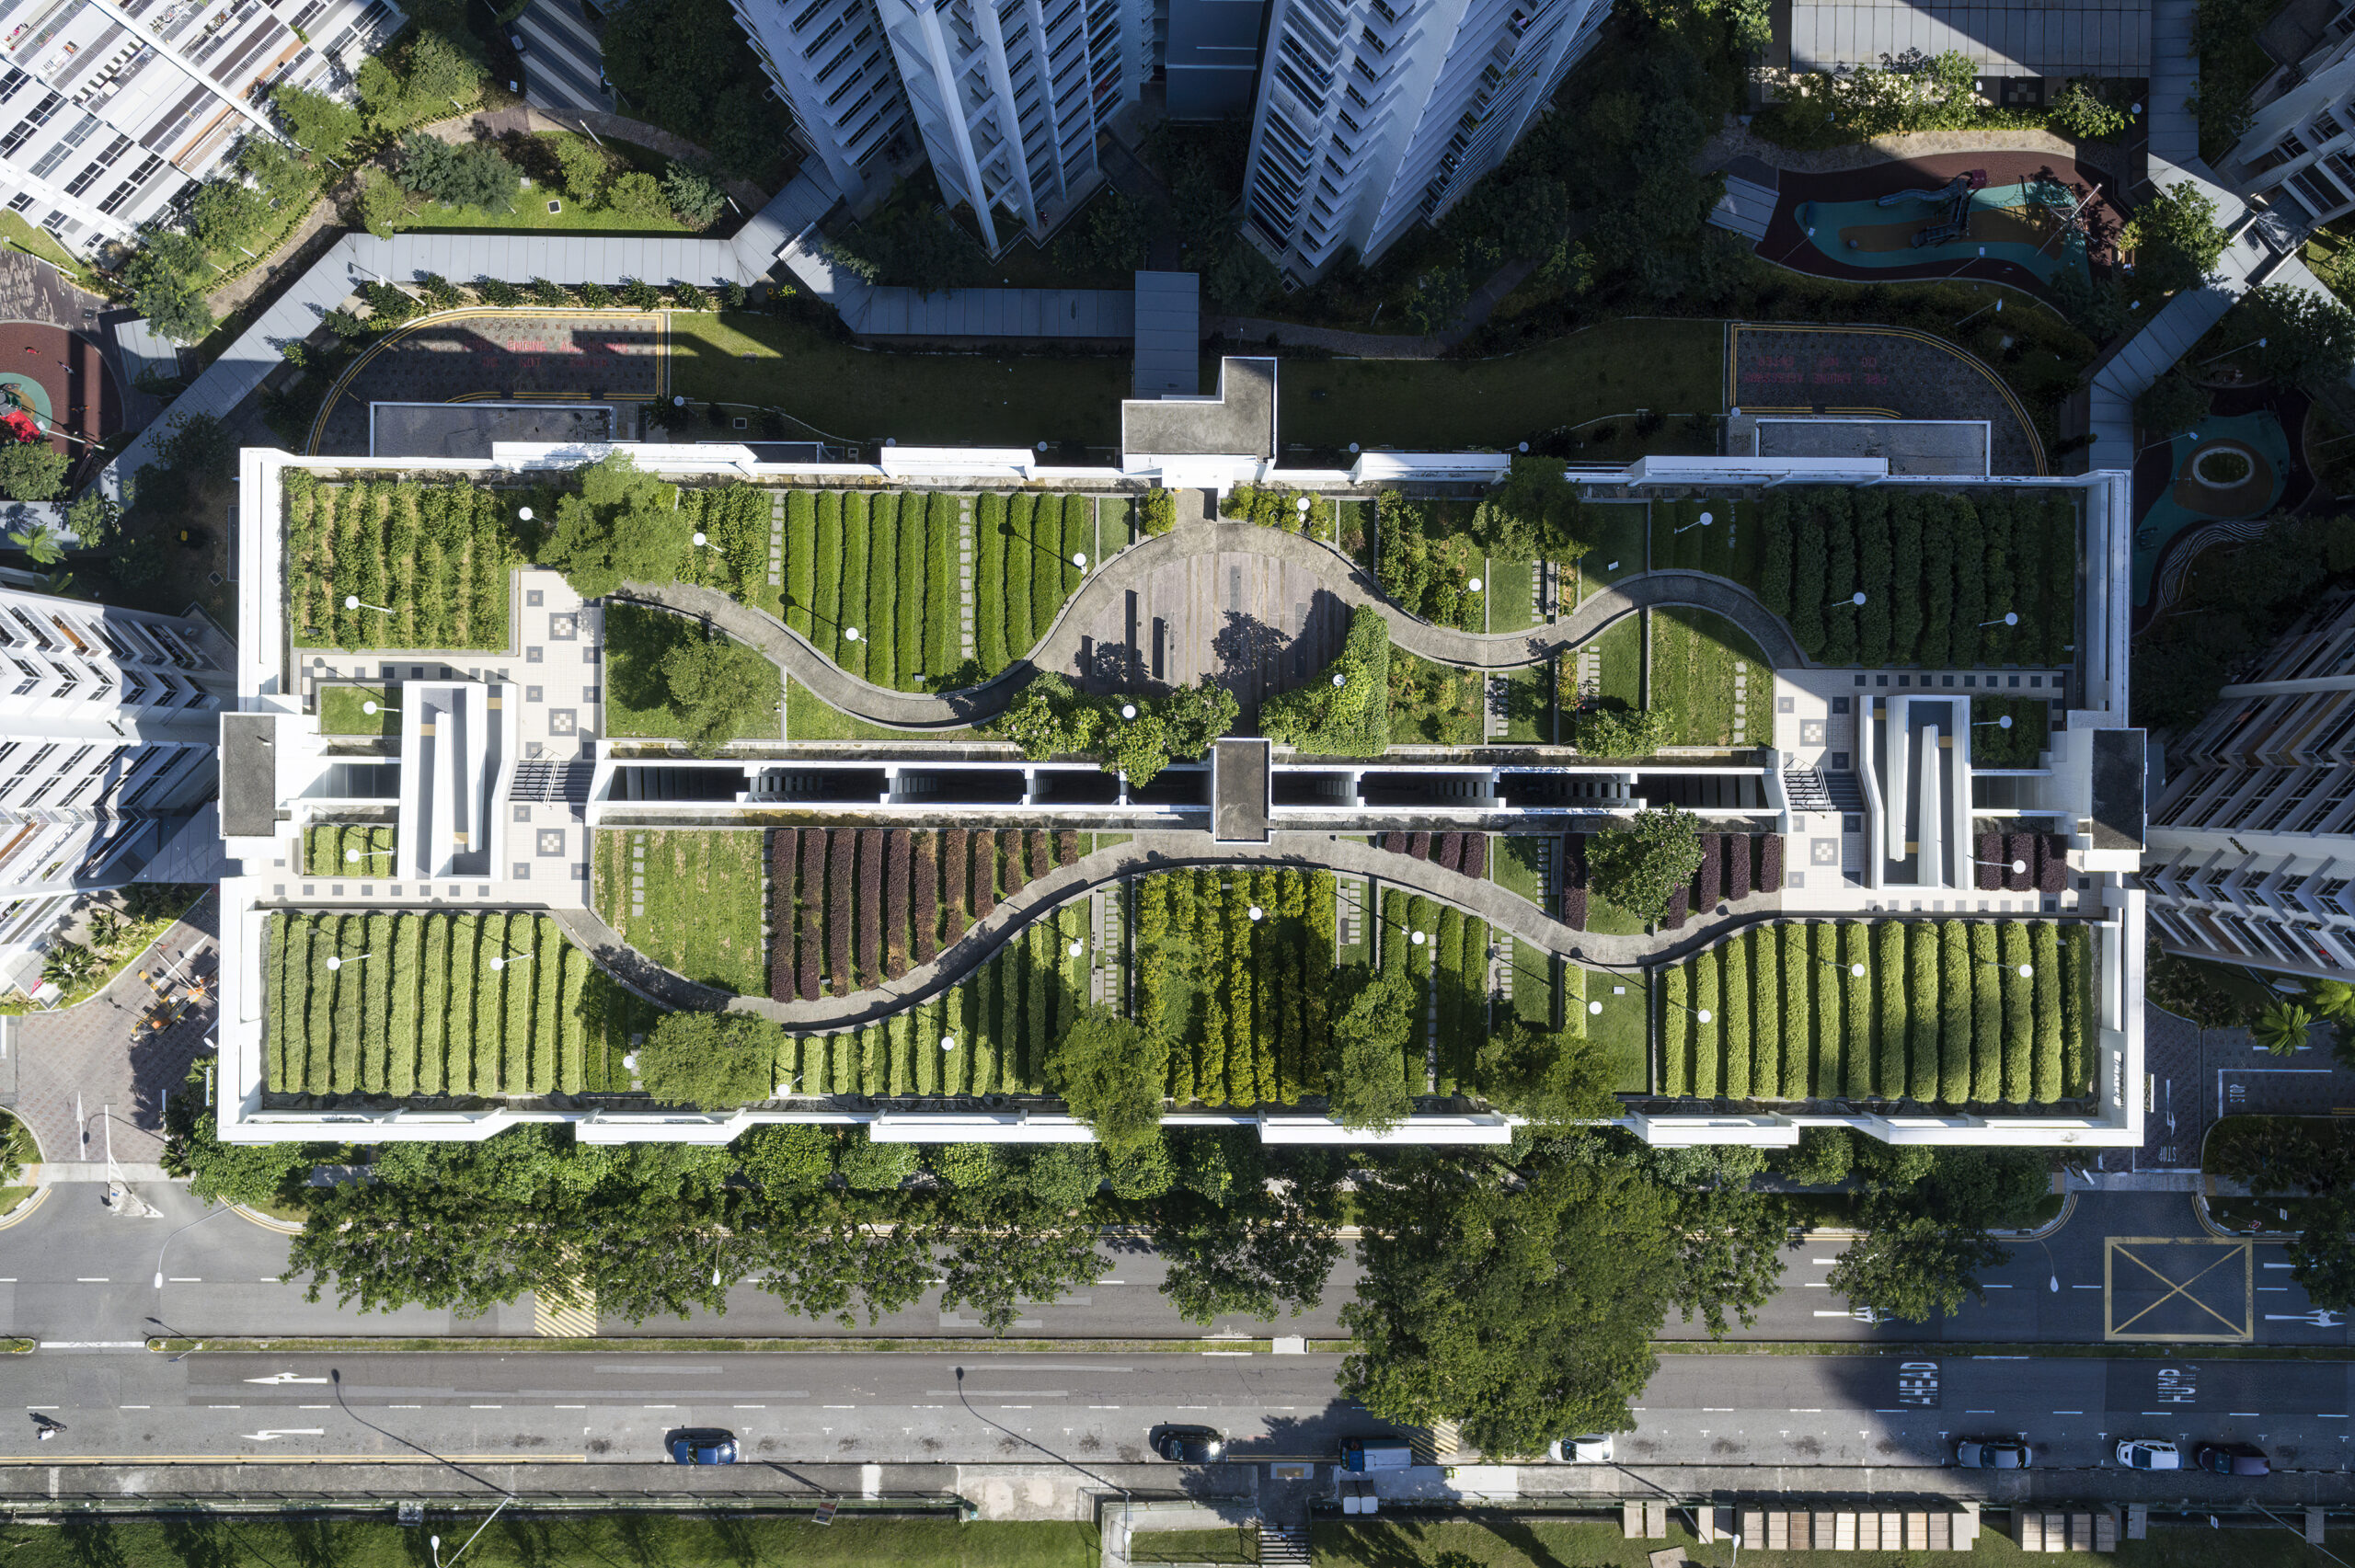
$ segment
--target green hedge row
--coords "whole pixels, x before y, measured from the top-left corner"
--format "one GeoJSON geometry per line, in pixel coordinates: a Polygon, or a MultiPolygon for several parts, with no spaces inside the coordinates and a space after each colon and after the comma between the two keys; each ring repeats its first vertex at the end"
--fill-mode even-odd
{"type": "Polygon", "coordinates": [[[1179,1104],[1290,1104],[1324,1092],[1334,974],[1335,887],[1331,873],[1235,868],[1155,874],[1137,883],[1137,1016],[1170,1045],[1169,1093],[1179,1104]],[[1247,911],[1256,903],[1263,918],[1253,923],[1247,911]]]}
{"type": "Polygon", "coordinates": [[[1667,1094],[1709,1099],[1900,1099],[1948,1105],[2045,1103],[2078,1098],[2090,1089],[2093,1061],[2088,1019],[2093,975],[2091,938],[2081,922],[1955,921],[1783,922],[1753,929],[1660,973],[1661,1086],[1667,1094]]]}
{"type": "Polygon", "coordinates": [[[1769,609],[1786,617],[1802,649],[1812,658],[1832,664],[1954,666],[2065,662],[2074,630],[2079,529],[2074,503],[2062,497],[1826,488],[1774,490],[1761,510],[1760,596],[1769,609]],[[2017,627],[1982,624],[2009,613],[2020,616],[2017,627]],[[1859,590],[1867,597],[1861,610],[1848,601],[1859,590]]]}
{"type": "Polygon", "coordinates": [[[768,582],[771,544],[775,533],[777,491],[741,481],[718,487],[681,489],[678,508],[689,522],[689,531],[705,532],[707,544],[701,549],[689,544],[676,570],[677,579],[719,589],[770,613],[779,614],[784,600],[784,588],[768,582]]]}
{"type": "Polygon", "coordinates": [[[1025,657],[1050,628],[1065,600],[1075,591],[1085,574],[1071,557],[1084,553],[1094,571],[1098,552],[1094,525],[1095,499],[1085,495],[983,495],[976,503],[976,656],[991,674],[1025,657]]]}
{"type": "Polygon", "coordinates": [[[816,599],[817,497],[805,489],[787,492],[786,514],[786,577],[784,606],[787,625],[806,638],[814,638],[811,607],[816,599]]]}
{"type": "Polygon", "coordinates": [[[315,876],[383,877],[396,874],[396,832],[393,827],[355,824],[321,824],[304,830],[302,875],[315,876]],[[356,852],[358,860],[346,858],[356,852]]]}
{"type": "Polygon", "coordinates": [[[785,621],[846,670],[886,689],[924,690],[961,662],[961,598],[956,574],[957,498],[942,493],[794,491],[786,498],[785,621]],[[856,642],[844,635],[855,627],[856,642]]]}
{"type": "Polygon", "coordinates": [[[520,562],[509,497],[465,485],[381,481],[326,485],[308,473],[291,472],[283,477],[286,526],[286,608],[299,645],[347,648],[504,648],[508,643],[509,570],[520,562]],[[392,612],[344,609],[347,595],[392,612]]]}
{"type": "Polygon", "coordinates": [[[368,914],[274,914],[270,927],[267,1087],[273,1094],[421,1096],[578,1093],[608,1087],[607,1051],[589,1049],[592,1024],[603,1034],[606,1010],[622,993],[544,915],[386,913],[368,914]],[[489,968],[490,958],[509,957],[503,972],[489,968]]]}

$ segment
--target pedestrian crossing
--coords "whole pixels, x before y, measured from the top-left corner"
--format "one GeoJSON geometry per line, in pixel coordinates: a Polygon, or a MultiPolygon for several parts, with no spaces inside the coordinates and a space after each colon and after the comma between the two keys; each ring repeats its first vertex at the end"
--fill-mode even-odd
{"type": "Polygon", "coordinates": [[[510,29],[512,35],[521,40],[525,98],[534,107],[571,114],[610,112],[613,107],[603,86],[602,48],[579,0],[533,0],[510,29]]]}
{"type": "Polygon", "coordinates": [[[539,1337],[561,1337],[580,1338],[594,1337],[597,1333],[597,1313],[593,1296],[585,1296],[577,1305],[555,1303],[535,1292],[534,1299],[534,1334],[539,1337]]]}

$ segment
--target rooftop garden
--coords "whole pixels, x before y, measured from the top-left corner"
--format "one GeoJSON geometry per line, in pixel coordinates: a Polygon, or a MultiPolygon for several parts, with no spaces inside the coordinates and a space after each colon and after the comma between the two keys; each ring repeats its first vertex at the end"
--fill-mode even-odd
{"type": "Polygon", "coordinates": [[[1909,1101],[1950,1108],[2049,1104],[2079,1099],[2090,1091],[2092,947],[2084,924],[2028,921],[1786,921],[1754,928],[1659,971],[1657,1024],[1660,1093],[1671,1097],[1739,1101],[1863,1099],[1909,1101]]]}

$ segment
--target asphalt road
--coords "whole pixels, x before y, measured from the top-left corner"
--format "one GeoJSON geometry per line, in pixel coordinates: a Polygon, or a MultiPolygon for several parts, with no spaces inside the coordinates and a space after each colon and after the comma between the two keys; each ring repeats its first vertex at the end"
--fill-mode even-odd
{"type": "MultiPolygon", "coordinates": [[[[311,1356],[89,1351],[43,1353],[7,1364],[6,1395],[22,1419],[0,1418],[0,1469],[21,1464],[445,1463],[457,1485],[469,1466],[661,1466],[663,1435],[681,1426],[726,1426],[738,1434],[747,1460],[774,1464],[1134,1464],[1147,1460],[1146,1432],[1159,1422],[1207,1424],[1229,1433],[1236,1459],[1328,1459],[1342,1435],[1392,1432],[1335,1392],[1338,1356],[1246,1355],[628,1355],[581,1353],[311,1356]],[[64,1427],[46,1442],[35,1436],[42,1419],[64,1427]]],[[[2247,1490],[2198,1474],[2141,1478],[2118,1470],[2111,1452],[2120,1437],[2257,1441],[2284,1471],[2344,1479],[2355,1366],[2287,1362],[1668,1356],[1616,1453],[1626,1470],[1943,1469],[1958,1435],[2025,1435],[2042,1471],[2100,1471],[2105,1494],[2177,1497],[2247,1490]]],[[[1613,1490],[1626,1477],[1552,1466],[1523,1490],[1613,1490]]]]}

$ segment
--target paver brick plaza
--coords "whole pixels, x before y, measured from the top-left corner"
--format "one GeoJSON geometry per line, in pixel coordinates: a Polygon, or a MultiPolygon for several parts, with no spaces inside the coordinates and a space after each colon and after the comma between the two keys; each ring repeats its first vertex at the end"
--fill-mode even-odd
{"type": "Polygon", "coordinates": [[[667,318],[662,313],[573,311],[541,314],[501,312],[445,316],[396,331],[377,346],[337,393],[324,413],[312,451],[333,454],[364,455],[369,451],[368,406],[373,402],[442,402],[486,397],[538,398],[580,396],[643,400],[661,395],[667,387],[667,318]]]}

